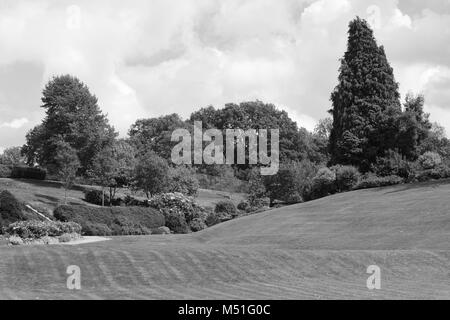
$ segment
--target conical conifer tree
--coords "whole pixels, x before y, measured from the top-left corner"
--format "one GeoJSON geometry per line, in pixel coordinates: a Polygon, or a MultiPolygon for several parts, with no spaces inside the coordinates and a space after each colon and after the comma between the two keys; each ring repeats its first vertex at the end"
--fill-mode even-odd
{"type": "Polygon", "coordinates": [[[338,84],[331,96],[332,105],[333,125],[330,137],[331,163],[348,164],[355,165],[366,171],[377,156],[384,155],[386,150],[395,148],[395,118],[401,111],[400,96],[398,92],[398,85],[394,79],[393,70],[389,64],[383,46],[378,46],[372,30],[366,21],[358,17],[350,22],[349,26],[347,51],[341,61],[340,73],[338,79],[338,84]]]}

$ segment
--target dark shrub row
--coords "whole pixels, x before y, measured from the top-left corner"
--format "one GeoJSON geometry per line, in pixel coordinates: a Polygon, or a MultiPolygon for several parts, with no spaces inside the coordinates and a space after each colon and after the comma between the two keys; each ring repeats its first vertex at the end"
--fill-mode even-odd
{"type": "Polygon", "coordinates": [[[151,208],[137,207],[101,207],[79,206],[64,205],[55,209],[54,216],[57,220],[66,222],[71,221],[81,224],[83,235],[96,235],[100,236],[109,235],[138,235],[151,234],[151,230],[165,225],[165,217],[159,212],[151,208]]]}
{"type": "Polygon", "coordinates": [[[45,180],[46,176],[46,171],[42,169],[38,168],[27,167],[23,167],[15,166],[17,167],[13,167],[11,174],[11,178],[28,179],[41,180],[45,180]]]}
{"type": "Polygon", "coordinates": [[[368,174],[370,175],[365,175],[357,184],[354,188],[355,190],[358,189],[362,189],[380,187],[395,185],[400,184],[405,181],[401,177],[393,175],[384,177],[380,177],[373,174],[368,174]]]}
{"type": "Polygon", "coordinates": [[[27,219],[24,213],[25,208],[23,204],[15,198],[15,196],[6,190],[0,193],[0,231],[11,223],[19,221],[27,220],[27,219]]]}
{"type": "Polygon", "coordinates": [[[207,227],[206,226],[205,222],[207,215],[205,209],[198,205],[192,198],[179,193],[167,193],[155,196],[148,201],[149,206],[160,211],[164,216],[166,220],[166,226],[176,233],[186,233],[199,231],[207,227]]]}
{"type": "Polygon", "coordinates": [[[79,224],[72,222],[64,222],[46,221],[30,220],[28,221],[21,221],[13,223],[4,229],[4,232],[10,235],[15,236],[21,237],[23,239],[37,239],[42,238],[47,236],[52,237],[58,237],[64,234],[81,233],[81,227],[79,224]]]}

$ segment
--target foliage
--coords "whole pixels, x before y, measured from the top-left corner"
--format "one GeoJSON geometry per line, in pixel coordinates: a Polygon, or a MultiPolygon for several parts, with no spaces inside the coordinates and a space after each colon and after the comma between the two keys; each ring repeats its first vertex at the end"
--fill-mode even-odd
{"type": "Polygon", "coordinates": [[[433,169],[435,168],[442,163],[442,159],[440,155],[438,153],[432,152],[427,152],[425,153],[419,157],[418,162],[420,164],[423,169],[433,169]]]}
{"type": "Polygon", "coordinates": [[[58,176],[63,183],[65,191],[65,204],[67,204],[67,191],[73,184],[75,180],[77,172],[80,167],[80,162],[77,155],[76,151],[65,141],[62,140],[57,143],[56,148],[55,162],[56,170],[58,176]]]}
{"type": "Polygon", "coordinates": [[[25,157],[22,156],[21,151],[21,147],[9,147],[11,148],[6,148],[0,156],[0,165],[13,166],[21,166],[25,165],[25,157]]]}
{"type": "Polygon", "coordinates": [[[355,189],[363,189],[381,187],[395,185],[403,183],[404,180],[401,177],[393,175],[390,176],[380,177],[370,173],[363,176],[362,178],[354,188],[355,189]]]}
{"type": "Polygon", "coordinates": [[[304,160],[300,162],[294,162],[282,163],[277,174],[265,177],[264,181],[265,187],[272,203],[275,200],[280,200],[288,203],[292,203],[292,201],[300,201],[309,199],[311,184],[313,178],[317,171],[317,166],[308,160],[304,160]]]}
{"type": "Polygon", "coordinates": [[[7,178],[11,177],[12,171],[11,167],[7,165],[0,164],[0,178],[7,178]]]}
{"type": "Polygon", "coordinates": [[[237,209],[243,211],[247,211],[250,207],[250,206],[249,202],[245,201],[241,201],[237,206],[237,209]]]}
{"type": "MultiPolygon", "coordinates": [[[[267,104],[260,101],[251,101],[238,104],[231,103],[226,105],[221,109],[216,109],[211,106],[204,108],[192,113],[188,121],[192,126],[195,121],[202,121],[204,129],[215,128],[223,131],[229,128],[238,128],[243,130],[254,129],[279,129],[279,147],[280,161],[282,162],[290,160],[295,161],[299,161],[303,159],[310,159],[314,161],[322,156],[317,154],[318,151],[313,142],[312,135],[304,129],[299,129],[296,123],[289,116],[285,111],[277,109],[273,104],[267,104]]],[[[232,166],[242,169],[248,168],[248,152],[246,152],[246,165],[239,164],[232,166]]],[[[248,142],[246,142],[246,150],[248,150],[248,142]]],[[[223,150],[226,150],[225,145],[223,150]]]]}
{"type": "Polygon", "coordinates": [[[79,223],[82,227],[83,234],[90,235],[117,235],[142,234],[154,228],[164,226],[165,222],[164,216],[160,213],[152,208],[134,207],[100,207],[63,205],[55,209],[54,216],[58,221],[73,221],[79,223]]]}
{"type": "Polygon", "coordinates": [[[414,175],[414,164],[408,161],[405,156],[403,156],[396,151],[388,150],[384,157],[378,157],[376,161],[372,166],[372,171],[378,176],[384,177],[385,176],[396,175],[406,179],[408,179],[414,175]]]}
{"type": "Polygon", "coordinates": [[[156,118],[144,119],[137,120],[131,127],[129,131],[130,141],[133,146],[135,146],[140,154],[145,154],[147,150],[151,150],[161,157],[168,161],[171,159],[172,148],[176,143],[171,141],[172,132],[177,129],[185,128],[186,124],[181,119],[177,113],[156,118]]]}
{"type": "Polygon", "coordinates": [[[199,219],[204,222],[207,215],[205,210],[200,206],[190,197],[188,197],[180,193],[166,193],[157,195],[151,198],[148,203],[150,207],[158,210],[166,217],[166,226],[176,233],[187,233],[190,231],[195,231],[190,229],[190,223],[195,219],[199,219]]]}
{"type": "Polygon", "coordinates": [[[207,226],[205,222],[205,220],[198,218],[194,218],[189,224],[190,230],[193,232],[197,232],[207,228],[207,226]]]}
{"type": "Polygon", "coordinates": [[[393,71],[386,58],[384,48],[378,46],[368,23],[358,17],[349,23],[348,48],[341,62],[338,84],[331,96],[333,107],[331,111],[333,116],[333,126],[330,136],[331,163],[336,164],[344,164],[357,165],[365,171],[368,170],[369,165],[374,162],[377,156],[382,156],[386,150],[392,149],[396,142],[395,122],[397,117],[401,112],[401,107],[399,99],[398,85],[394,78],[393,71]]]}
{"type": "Polygon", "coordinates": [[[195,174],[195,170],[189,167],[183,166],[177,166],[177,167],[169,169],[169,184],[168,191],[173,193],[176,192],[181,193],[188,196],[193,196],[197,195],[198,190],[199,186],[199,182],[195,174]]]}
{"type": "Polygon", "coordinates": [[[41,180],[45,180],[47,172],[44,170],[40,168],[26,167],[17,166],[12,168],[11,177],[17,179],[26,179],[41,180]]]}
{"type": "Polygon", "coordinates": [[[57,143],[61,138],[76,150],[81,166],[80,173],[84,174],[91,165],[92,160],[98,152],[106,146],[111,144],[117,134],[109,124],[106,116],[102,114],[97,102],[97,98],[91,94],[88,87],[78,79],[69,75],[54,77],[43,89],[42,107],[47,114],[42,123],[31,130],[26,137],[26,143],[22,149],[30,166],[36,163],[45,168],[52,168],[55,164],[54,156],[57,143]]]}
{"type": "Polygon", "coordinates": [[[232,217],[237,215],[237,209],[233,202],[228,200],[229,201],[225,200],[223,201],[219,201],[216,205],[214,211],[214,212],[219,213],[224,213],[229,215],[232,216],[232,217]]]}
{"type": "Polygon", "coordinates": [[[19,221],[27,220],[27,218],[24,214],[25,206],[10,192],[6,190],[1,192],[0,193],[0,234],[3,227],[7,226],[10,224],[19,221]]]}
{"type": "Polygon", "coordinates": [[[336,174],[336,182],[335,180],[336,187],[338,192],[348,191],[352,189],[356,185],[360,178],[360,174],[357,168],[352,166],[344,166],[338,165],[331,168],[336,174]]]}
{"type": "Polygon", "coordinates": [[[326,196],[332,194],[336,192],[336,173],[328,168],[324,167],[324,168],[319,169],[317,173],[312,180],[311,193],[312,198],[318,198],[326,196]]]}
{"type": "Polygon", "coordinates": [[[261,199],[267,196],[267,192],[264,183],[263,179],[260,174],[259,169],[258,170],[257,168],[252,170],[250,174],[248,197],[248,202],[250,206],[255,207],[260,206],[260,199],[261,199]]]}
{"type": "Polygon", "coordinates": [[[443,164],[441,164],[431,169],[428,169],[422,170],[416,173],[415,178],[418,181],[423,181],[442,179],[450,178],[450,168],[443,164]]]}
{"type": "Polygon", "coordinates": [[[401,153],[409,160],[415,160],[420,153],[420,145],[428,138],[432,126],[429,120],[429,114],[424,113],[423,109],[424,105],[424,99],[423,95],[414,96],[413,94],[408,93],[405,100],[404,111],[398,118],[398,129],[397,146],[401,153]]]}
{"type": "Polygon", "coordinates": [[[89,203],[101,206],[104,200],[104,205],[110,205],[110,199],[108,194],[104,194],[102,190],[94,189],[86,189],[82,192],[84,192],[84,200],[89,203]],[[104,195],[104,199],[103,196],[103,194],[104,195]]]}
{"type": "Polygon", "coordinates": [[[169,174],[168,176],[169,167],[166,160],[158,155],[152,151],[150,151],[142,155],[139,155],[134,175],[134,179],[135,181],[134,186],[138,188],[143,190],[148,198],[151,196],[167,191],[168,186],[169,174]]]}
{"type": "Polygon", "coordinates": [[[24,239],[39,239],[45,237],[58,237],[64,234],[73,233],[81,234],[81,227],[79,224],[72,222],[39,221],[37,220],[30,220],[28,221],[21,221],[10,224],[4,231],[8,234],[14,236],[18,236],[24,239]]]}

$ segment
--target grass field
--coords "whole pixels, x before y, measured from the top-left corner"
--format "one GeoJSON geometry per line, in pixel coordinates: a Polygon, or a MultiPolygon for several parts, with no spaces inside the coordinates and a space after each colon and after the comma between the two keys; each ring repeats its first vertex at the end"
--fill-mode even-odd
{"type": "Polygon", "coordinates": [[[446,181],[357,191],[341,194],[302,204],[276,209],[230,221],[195,234],[166,236],[118,237],[108,241],[75,246],[0,247],[0,298],[7,299],[120,299],[308,299],[450,299],[450,182],[446,181]],[[66,289],[66,269],[70,264],[81,267],[81,290],[73,291],[66,289]],[[367,266],[376,264],[381,268],[381,290],[367,290],[367,266]]]}
{"type": "MultiPolygon", "coordinates": [[[[52,181],[24,180],[20,180],[4,178],[0,178],[0,190],[9,190],[19,199],[44,214],[51,216],[55,208],[64,203],[64,197],[65,193],[60,182],[52,181]]],[[[199,189],[196,200],[200,205],[208,207],[214,207],[217,202],[221,200],[232,200],[236,205],[241,201],[245,199],[245,194],[211,190],[199,189]]],[[[68,204],[79,204],[90,205],[84,201],[83,186],[76,186],[68,191],[68,196],[67,200],[68,204]]],[[[119,189],[117,195],[124,197],[124,190],[119,189]]],[[[137,194],[136,197],[145,199],[144,195],[137,194]]]]}

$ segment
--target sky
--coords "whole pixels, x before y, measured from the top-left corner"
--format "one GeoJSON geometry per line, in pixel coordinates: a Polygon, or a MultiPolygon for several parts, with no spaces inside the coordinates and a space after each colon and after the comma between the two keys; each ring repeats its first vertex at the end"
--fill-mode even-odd
{"type": "Polygon", "coordinates": [[[339,61],[346,49],[348,22],[357,16],[367,19],[373,28],[378,42],[384,46],[403,97],[409,92],[425,94],[425,110],[450,132],[450,0],[170,0],[85,0],[77,1],[55,0],[0,0],[0,152],[5,148],[24,144],[26,132],[42,121],[44,114],[40,100],[43,87],[55,75],[72,74],[84,82],[99,99],[99,106],[122,136],[126,135],[130,125],[138,119],[159,116],[175,112],[186,118],[195,110],[208,106],[223,107],[225,103],[249,101],[258,99],[286,110],[299,126],[312,130],[319,119],[326,117],[331,106],[330,95],[337,82],[339,61]]]}

